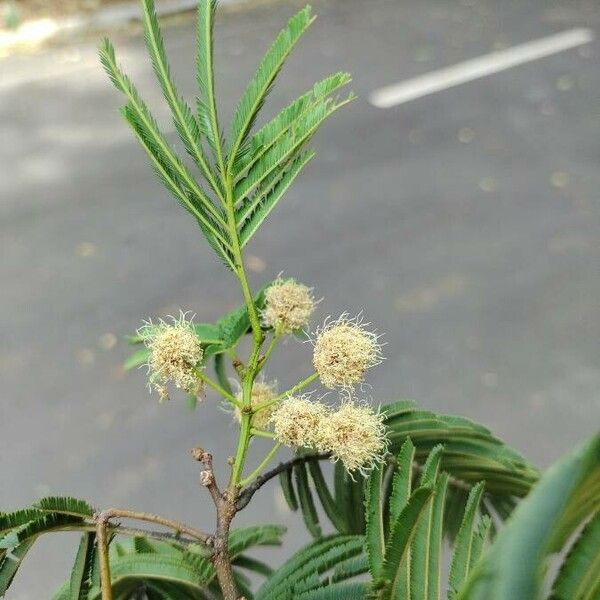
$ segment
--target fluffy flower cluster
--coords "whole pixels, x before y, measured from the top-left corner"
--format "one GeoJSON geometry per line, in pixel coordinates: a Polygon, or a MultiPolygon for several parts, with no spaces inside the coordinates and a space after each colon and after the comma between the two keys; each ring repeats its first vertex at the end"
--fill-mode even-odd
{"type": "Polygon", "coordinates": [[[381,362],[381,346],[378,341],[378,335],[368,330],[358,317],[353,319],[344,314],[335,321],[328,323],[321,329],[317,331],[314,340],[313,364],[324,386],[332,389],[338,387],[351,389],[357,384],[363,381],[367,370],[381,362]]]}
{"type": "Polygon", "coordinates": [[[262,312],[262,320],[266,326],[274,328],[280,327],[283,333],[289,333],[306,327],[314,310],[315,302],[310,288],[291,279],[287,280],[278,279],[265,291],[265,307],[262,312]]]}
{"type": "Polygon", "coordinates": [[[277,440],[288,446],[315,448],[319,446],[321,429],[328,413],[326,406],[318,402],[314,402],[304,395],[297,397],[289,397],[281,402],[271,416],[270,420],[273,425],[274,432],[277,440]]]}
{"type": "Polygon", "coordinates": [[[385,426],[383,422],[383,415],[374,411],[370,406],[346,401],[323,422],[321,435],[322,439],[319,450],[329,452],[335,460],[340,460],[348,472],[357,471],[364,472],[370,470],[378,463],[382,461],[388,445],[385,426]]]}
{"type": "MultiPolygon", "coordinates": [[[[252,388],[251,401],[252,407],[272,400],[276,397],[277,393],[276,385],[273,383],[269,383],[262,381],[255,381],[252,388]]],[[[271,416],[275,408],[275,404],[262,409],[255,413],[252,420],[252,424],[255,428],[264,430],[268,428],[271,416]]],[[[235,411],[236,420],[241,421],[241,413],[238,407],[235,411]]],[[[236,394],[236,398],[241,401],[243,394],[242,389],[236,394]]]]}
{"type": "Polygon", "coordinates": [[[163,400],[168,398],[167,384],[172,383],[178,388],[182,389],[191,394],[198,395],[201,391],[201,385],[195,372],[196,367],[202,359],[203,355],[201,343],[196,334],[191,320],[187,320],[185,314],[181,313],[178,319],[172,316],[170,323],[161,319],[157,326],[148,322],[137,332],[143,337],[145,345],[150,351],[147,365],[150,378],[150,385],[156,389],[163,400]]]}
{"type": "Polygon", "coordinates": [[[382,415],[367,405],[346,400],[336,409],[332,409],[319,402],[314,402],[306,397],[288,397],[273,413],[271,417],[276,439],[285,445],[310,448],[323,452],[331,453],[333,461],[339,460],[350,473],[357,471],[365,473],[382,461],[387,450],[388,442],[382,415]]]}

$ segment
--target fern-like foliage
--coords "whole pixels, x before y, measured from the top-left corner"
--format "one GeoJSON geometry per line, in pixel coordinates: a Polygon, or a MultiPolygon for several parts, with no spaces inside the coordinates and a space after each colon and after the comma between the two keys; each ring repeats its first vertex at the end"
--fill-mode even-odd
{"type": "MultiPolygon", "coordinates": [[[[187,540],[165,541],[160,533],[150,532],[143,535],[138,530],[115,527],[111,531],[110,556],[114,597],[124,599],[137,598],[136,594],[150,592],[147,597],[202,599],[215,596],[209,589],[215,585],[215,571],[212,563],[206,556],[204,549],[187,540]]],[[[98,553],[96,547],[94,509],[86,501],[70,497],[48,497],[38,501],[32,507],[8,513],[0,513],[0,598],[4,596],[27,555],[39,537],[48,533],[80,531],[81,535],[70,577],[53,596],[54,600],[101,600],[98,553]]],[[[251,572],[263,577],[271,575],[272,571],[268,565],[248,555],[248,551],[259,546],[280,545],[286,528],[279,525],[257,525],[231,530],[229,548],[236,579],[241,589],[247,590],[250,599],[250,581],[244,572],[251,572]]]]}
{"type": "MultiPolygon", "coordinates": [[[[494,517],[499,533],[494,535],[491,516],[482,510],[486,492],[484,481],[470,487],[460,511],[458,531],[452,543],[452,555],[448,581],[444,583],[442,553],[444,523],[453,507],[448,501],[449,489],[458,482],[442,468],[447,447],[436,444],[421,463],[416,460],[417,448],[410,437],[405,439],[394,460],[373,470],[365,484],[365,534],[321,537],[289,559],[259,590],[256,600],[280,600],[291,598],[352,598],[390,600],[489,600],[597,600],[600,589],[600,437],[596,436],[550,468],[503,525],[494,517]],[[547,568],[549,561],[557,552],[562,561],[552,585],[547,578],[557,570],[547,568]]],[[[284,492],[295,501],[296,491],[287,482],[284,492]]]]}
{"type": "MultiPolygon", "coordinates": [[[[444,498],[446,503],[444,525],[445,534],[451,539],[457,534],[470,490],[482,480],[485,484],[485,491],[479,509],[484,513],[493,513],[504,519],[509,516],[521,497],[526,496],[539,477],[538,471],[514,450],[493,436],[488,429],[468,419],[420,410],[412,401],[400,401],[382,407],[391,443],[391,452],[405,468],[415,462],[425,468],[428,455],[434,448],[439,459],[439,469],[451,475],[444,498]],[[407,439],[412,440],[409,446],[404,445],[407,439]]],[[[301,509],[306,524],[313,537],[318,537],[322,529],[315,506],[319,504],[338,533],[365,533],[363,506],[365,501],[364,482],[360,476],[351,479],[338,464],[334,470],[333,482],[329,483],[323,474],[318,458],[308,462],[308,478],[296,474],[304,465],[290,466],[290,473],[282,472],[280,482],[291,510],[301,509]]],[[[384,489],[392,515],[396,515],[406,499],[408,491],[396,477],[384,489]]]]}
{"type": "Polygon", "coordinates": [[[471,573],[456,596],[457,600],[507,600],[517,598],[543,598],[548,585],[548,566],[553,557],[564,554],[570,548],[554,582],[551,597],[555,600],[596,600],[600,595],[600,547],[598,535],[598,520],[600,512],[600,435],[596,435],[563,458],[549,469],[529,496],[522,501],[505,527],[500,532],[485,558],[471,573]]]}
{"type": "Polygon", "coordinates": [[[286,28],[281,31],[263,58],[254,77],[250,80],[234,114],[230,136],[231,144],[229,159],[232,165],[236,160],[238,153],[249,133],[260,109],[275,79],[293,48],[308,28],[314,19],[311,15],[311,8],[307,6],[290,19],[286,28]]]}
{"type": "Polygon", "coordinates": [[[351,80],[346,73],[335,74],[318,83],[253,134],[253,128],[268,93],[289,54],[314,20],[309,6],[300,10],[279,34],[264,56],[236,108],[229,131],[229,140],[224,139],[219,121],[214,76],[213,53],[213,32],[217,0],[199,0],[198,9],[196,66],[198,89],[196,101],[197,115],[176,87],[169,64],[153,0],[141,0],[145,41],[155,74],[171,113],[179,138],[201,175],[202,181],[198,181],[174,148],[170,146],[150,110],[131,81],[117,64],[114,48],[107,39],[100,46],[100,59],[112,82],[125,95],[126,103],[121,112],[148,156],[155,172],[172,196],[194,217],[210,246],[221,260],[234,272],[239,266],[239,253],[264,222],[314,154],[306,145],[323,122],[338,109],[352,99],[352,95],[341,100],[331,95],[351,80]]]}

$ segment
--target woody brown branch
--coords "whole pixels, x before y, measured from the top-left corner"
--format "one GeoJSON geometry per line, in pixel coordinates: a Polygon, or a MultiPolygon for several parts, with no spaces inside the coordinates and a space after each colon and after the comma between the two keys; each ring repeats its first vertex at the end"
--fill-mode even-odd
{"type": "Polygon", "coordinates": [[[296,465],[316,460],[324,460],[330,458],[330,454],[325,453],[313,454],[300,456],[288,461],[279,463],[276,467],[263,474],[258,476],[253,482],[239,493],[236,504],[236,509],[238,512],[245,508],[252,498],[255,493],[264,485],[269,481],[281,473],[291,468],[296,465]]]}
{"type": "Polygon", "coordinates": [[[234,578],[228,544],[231,523],[237,512],[236,506],[238,491],[237,487],[233,486],[221,492],[217,483],[213,468],[212,455],[201,448],[194,448],[191,452],[194,459],[202,463],[203,469],[200,473],[200,484],[207,488],[216,507],[217,519],[216,531],[212,538],[212,553],[210,559],[214,566],[224,600],[241,600],[234,578]]]}

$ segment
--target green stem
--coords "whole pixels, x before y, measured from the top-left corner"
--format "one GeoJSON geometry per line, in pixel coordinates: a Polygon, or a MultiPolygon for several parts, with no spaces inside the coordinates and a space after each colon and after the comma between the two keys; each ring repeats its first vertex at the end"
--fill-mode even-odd
{"type": "Polygon", "coordinates": [[[235,487],[239,486],[239,482],[243,468],[248,447],[251,436],[250,430],[251,414],[242,413],[241,420],[241,426],[237,449],[229,483],[230,487],[235,487]]]}
{"type": "Polygon", "coordinates": [[[238,408],[242,408],[243,404],[234,396],[214,381],[209,377],[199,368],[194,368],[195,373],[200,380],[212,388],[220,394],[229,402],[233,404],[238,408]]]}
{"type": "Polygon", "coordinates": [[[229,171],[225,179],[226,203],[227,222],[232,246],[232,252],[236,274],[239,280],[246,305],[253,335],[253,348],[242,383],[242,410],[240,436],[229,483],[230,487],[237,487],[244,465],[247,451],[251,436],[250,430],[252,414],[250,410],[244,413],[244,409],[250,409],[253,384],[257,374],[261,347],[264,340],[264,334],[261,327],[258,313],[246,274],[237,226],[235,211],[235,201],[233,195],[233,177],[229,171]]]}
{"type": "Polygon", "coordinates": [[[273,458],[281,446],[281,442],[276,442],[272,449],[268,453],[255,470],[247,477],[242,480],[239,485],[243,487],[250,483],[260,474],[273,458]]]}
{"type": "Polygon", "coordinates": [[[266,431],[252,428],[250,434],[254,437],[261,437],[266,438],[273,439],[275,438],[275,434],[271,432],[266,431]]]}
{"type": "Polygon", "coordinates": [[[283,327],[280,323],[275,330],[273,336],[269,345],[264,355],[261,359],[259,364],[257,373],[261,371],[264,366],[268,361],[272,353],[276,347],[280,339],[283,332],[283,327]]]}
{"type": "Polygon", "coordinates": [[[229,394],[234,395],[229,381],[227,375],[225,364],[224,356],[223,352],[215,355],[215,371],[217,376],[218,382],[229,394]]]}
{"type": "Polygon", "coordinates": [[[293,387],[272,399],[259,404],[254,405],[252,409],[254,413],[264,409],[301,390],[318,378],[318,373],[315,372],[305,379],[301,381],[293,387]]]}

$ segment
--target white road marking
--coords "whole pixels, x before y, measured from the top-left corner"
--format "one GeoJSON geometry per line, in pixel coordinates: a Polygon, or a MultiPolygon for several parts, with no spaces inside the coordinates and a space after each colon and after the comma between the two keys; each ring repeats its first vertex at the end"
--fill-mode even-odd
{"type": "Polygon", "coordinates": [[[415,99],[532,61],[594,41],[594,32],[586,28],[576,28],[567,31],[529,42],[504,50],[494,52],[445,68],[392,85],[381,88],[373,92],[369,98],[371,104],[379,108],[389,108],[415,99]]]}

